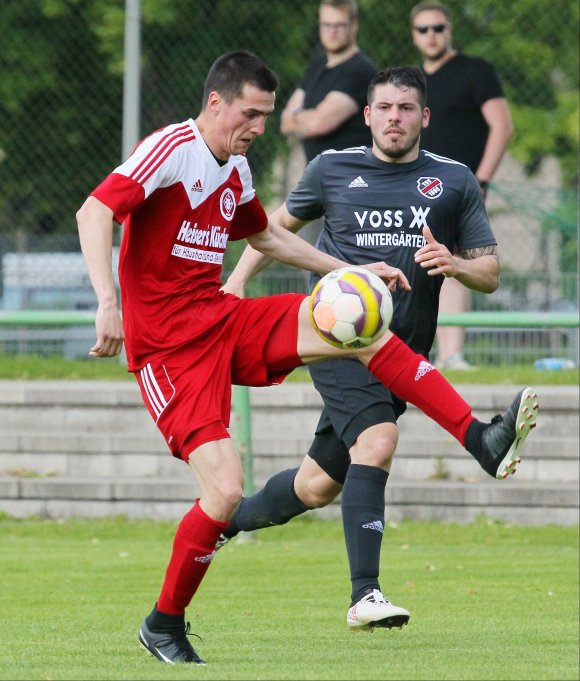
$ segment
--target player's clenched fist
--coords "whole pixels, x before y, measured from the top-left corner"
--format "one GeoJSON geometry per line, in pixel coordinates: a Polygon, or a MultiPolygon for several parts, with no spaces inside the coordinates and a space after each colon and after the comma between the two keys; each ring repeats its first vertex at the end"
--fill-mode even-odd
{"type": "Polygon", "coordinates": [[[110,357],[118,355],[121,351],[123,344],[124,335],[122,323],[117,307],[109,308],[104,308],[100,305],[97,311],[95,324],[97,337],[96,343],[92,347],[89,352],[89,356],[100,357],[110,357]]]}

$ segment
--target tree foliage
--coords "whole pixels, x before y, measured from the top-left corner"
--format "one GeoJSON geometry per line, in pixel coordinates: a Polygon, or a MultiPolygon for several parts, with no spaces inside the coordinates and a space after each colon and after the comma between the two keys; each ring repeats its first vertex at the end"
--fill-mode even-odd
{"type": "MultiPolygon", "coordinates": [[[[31,231],[74,230],[74,213],[88,192],[121,160],[124,22],[125,16],[123,0],[3,0],[0,16],[0,35],[3,47],[0,56],[0,228],[5,232],[21,226],[31,231]]],[[[317,48],[317,0],[290,3],[279,0],[214,0],[210,3],[191,0],[142,0],[142,136],[163,125],[198,115],[205,75],[213,60],[226,50],[247,48],[261,55],[280,75],[277,109],[266,133],[249,152],[257,184],[266,194],[271,181],[272,160],[287,149],[278,131],[278,114],[301,76],[307,61],[317,48]]],[[[510,150],[532,173],[547,154],[559,157],[567,185],[574,186],[577,180],[578,118],[578,3],[572,0],[520,0],[512,4],[496,0],[448,0],[454,15],[455,46],[468,53],[480,55],[494,63],[503,79],[517,129],[510,150]]],[[[410,1],[359,0],[361,15],[360,46],[381,66],[419,62],[409,34],[410,1]]]]}

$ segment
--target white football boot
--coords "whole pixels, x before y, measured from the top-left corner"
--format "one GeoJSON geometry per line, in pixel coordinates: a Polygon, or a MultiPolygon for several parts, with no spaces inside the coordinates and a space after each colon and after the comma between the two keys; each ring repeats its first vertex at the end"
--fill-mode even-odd
{"type": "Polygon", "coordinates": [[[408,623],[411,614],[405,609],[397,606],[388,601],[382,593],[378,589],[374,589],[372,592],[365,596],[349,609],[347,615],[347,623],[352,631],[356,631],[371,630],[376,627],[389,628],[397,627],[399,628],[408,623]]]}

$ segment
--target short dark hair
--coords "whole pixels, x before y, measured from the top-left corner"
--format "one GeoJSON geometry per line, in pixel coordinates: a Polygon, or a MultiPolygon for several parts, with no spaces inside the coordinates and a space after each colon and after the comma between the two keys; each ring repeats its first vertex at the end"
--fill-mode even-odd
{"type": "Polygon", "coordinates": [[[423,11],[439,11],[444,15],[448,23],[451,24],[452,17],[450,9],[443,3],[436,0],[425,0],[417,4],[411,9],[410,16],[411,27],[413,27],[415,18],[417,14],[423,11]]]}
{"type": "Polygon", "coordinates": [[[358,6],[356,0],[321,0],[319,7],[319,9],[326,6],[334,8],[340,10],[346,10],[349,16],[350,20],[358,18],[358,6]]]}
{"type": "Polygon", "coordinates": [[[241,95],[245,85],[250,84],[265,92],[275,92],[279,84],[278,76],[264,61],[250,51],[242,50],[226,53],[216,59],[210,68],[205,81],[202,108],[206,106],[209,95],[213,90],[220,93],[228,103],[241,95]]]}
{"type": "Polygon", "coordinates": [[[419,103],[423,109],[426,105],[426,80],[423,72],[418,66],[401,66],[384,69],[378,72],[376,76],[372,79],[368,87],[367,94],[367,104],[371,106],[376,86],[387,84],[392,84],[400,89],[404,89],[411,88],[417,90],[419,103]]]}

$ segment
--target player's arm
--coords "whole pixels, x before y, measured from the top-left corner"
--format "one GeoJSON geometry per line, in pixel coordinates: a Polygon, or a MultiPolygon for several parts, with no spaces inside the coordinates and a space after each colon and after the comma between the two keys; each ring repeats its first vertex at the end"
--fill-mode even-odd
{"type": "MultiPolygon", "coordinates": [[[[253,248],[270,258],[300,269],[325,274],[334,269],[348,266],[349,264],[317,249],[304,239],[269,219],[266,229],[248,238],[248,241],[253,248]]],[[[391,289],[398,286],[410,290],[410,286],[404,274],[397,269],[392,268],[384,262],[374,262],[362,266],[383,278],[391,289]]]]}
{"type": "Polygon", "coordinates": [[[457,255],[452,254],[446,246],[436,241],[428,227],[423,227],[423,235],[427,243],[415,253],[415,262],[423,268],[427,269],[430,276],[442,275],[455,278],[467,287],[473,290],[485,293],[491,293],[496,290],[499,285],[499,275],[500,271],[497,245],[492,245],[462,250],[457,255]]]}
{"type": "Polygon", "coordinates": [[[293,122],[292,127],[292,134],[301,139],[327,135],[335,130],[358,111],[357,102],[348,94],[338,91],[331,91],[326,96],[315,108],[305,109],[295,106],[292,111],[293,122]]]}
{"type": "Polygon", "coordinates": [[[498,288],[500,279],[500,270],[498,250],[497,245],[490,245],[477,248],[466,249],[459,252],[459,256],[454,277],[463,284],[470,289],[485,293],[492,293],[498,288]]]}
{"type": "Polygon", "coordinates": [[[475,174],[478,180],[486,182],[491,180],[504,154],[508,144],[514,132],[514,128],[506,99],[501,97],[497,97],[487,100],[481,107],[481,112],[489,128],[488,137],[482,158],[475,174]]]}
{"type": "Polygon", "coordinates": [[[295,113],[303,108],[305,96],[305,91],[298,87],[291,96],[281,114],[280,127],[281,133],[287,136],[295,134],[295,128],[296,124],[295,113]]]}
{"type": "Polygon", "coordinates": [[[110,357],[120,354],[123,343],[123,328],[118,306],[112,270],[113,210],[91,195],[76,214],[81,247],[91,282],[97,298],[98,306],[96,317],[96,342],[88,353],[96,357],[110,357]]]}
{"type": "MultiPolygon", "coordinates": [[[[242,254],[234,269],[222,289],[227,292],[243,297],[244,293],[244,287],[251,278],[271,264],[273,258],[267,256],[263,253],[248,245],[242,254]]],[[[285,203],[270,215],[269,220],[294,233],[307,223],[296,218],[289,213],[285,203]]],[[[250,243],[252,239],[247,239],[250,243]]]]}
{"type": "Polygon", "coordinates": [[[334,269],[347,266],[346,262],[324,253],[314,247],[305,240],[269,219],[266,229],[248,238],[248,242],[254,249],[272,260],[277,260],[291,266],[325,274],[334,269]]]}

